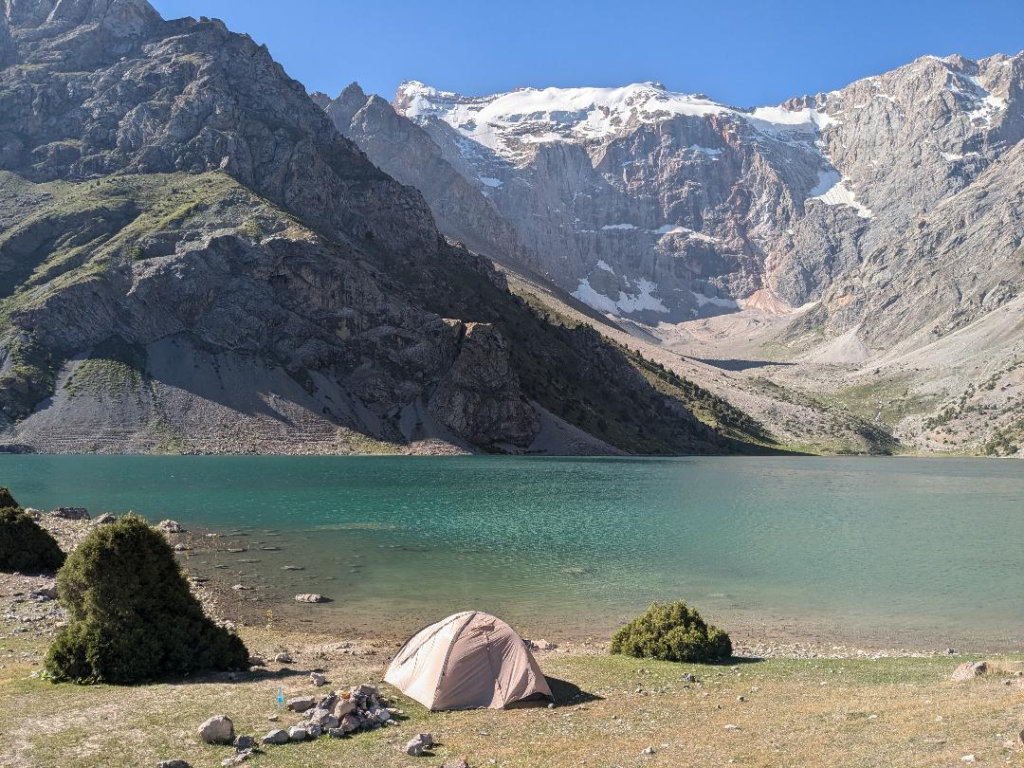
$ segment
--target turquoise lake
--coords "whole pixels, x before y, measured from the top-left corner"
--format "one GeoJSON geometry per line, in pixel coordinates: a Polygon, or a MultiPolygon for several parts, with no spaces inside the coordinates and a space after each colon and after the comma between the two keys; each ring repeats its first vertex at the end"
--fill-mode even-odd
{"type": "Polygon", "coordinates": [[[829,640],[918,647],[1024,649],[1024,464],[1011,461],[940,459],[794,458],[640,458],[378,457],[209,457],[1,456],[0,479],[23,505],[47,509],[60,505],[86,506],[91,512],[136,510],[154,522],[171,517],[197,532],[213,531],[251,546],[250,553],[201,552],[183,564],[206,568],[220,564],[224,579],[239,580],[276,599],[284,616],[350,632],[406,632],[456,609],[477,608],[499,614],[534,636],[607,636],[611,629],[655,600],[687,599],[715,621],[746,636],[829,640]],[[295,606],[291,595],[319,591],[334,601],[321,606],[295,606]]]}

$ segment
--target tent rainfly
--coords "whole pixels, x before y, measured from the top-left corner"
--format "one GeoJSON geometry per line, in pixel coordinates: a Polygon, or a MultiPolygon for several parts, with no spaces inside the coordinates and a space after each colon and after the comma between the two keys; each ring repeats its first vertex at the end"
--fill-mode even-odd
{"type": "Polygon", "coordinates": [[[502,709],[518,704],[553,699],[550,689],[535,659],[518,634],[504,621],[483,612],[467,611],[454,614],[419,631],[403,645],[386,671],[384,680],[432,711],[480,708],[502,709]]]}

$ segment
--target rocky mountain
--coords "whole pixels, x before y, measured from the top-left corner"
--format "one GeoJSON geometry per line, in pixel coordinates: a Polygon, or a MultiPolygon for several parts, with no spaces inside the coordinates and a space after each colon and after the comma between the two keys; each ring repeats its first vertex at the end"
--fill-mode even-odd
{"type": "Polygon", "coordinates": [[[401,84],[389,111],[381,99],[357,93],[322,102],[341,130],[398,179],[422,189],[443,230],[502,260],[516,259],[641,338],[693,359],[751,357],[753,373],[727,396],[737,401],[761,379],[809,394],[835,396],[915,448],[982,451],[997,433],[1024,431],[1024,395],[1015,374],[1024,355],[1013,330],[1022,319],[1016,302],[1023,286],[1020,145],[1024,130],[1024,53],[972,61],[959,56],[925,58],[834,92],[793,99],[779,106],[742,109],[647,82],[618,88],[526,88],[489,96],[462,96],[412,81],[401,84]],[[987,423],[934,439],[926,425],[994,375],[1005,398],[983,406],[987,423]],[[428,187],[426,159],[456,181],[458,208],[428,187]],[[974,327],[987,327],[981,349],[967,362],[955,341],[931,345],[974,327]],[[496,230],[494,211],[515,231],[516,254],[472,237],[496,230]],[[921,365],[921,354],[947,372],[921,365]],[[786,360],[786,368],[761,364],[786,360]]]}
{"type": "MultiPolygon", "coordinates": [[[[582,325],[552,323],[508,289],[504,278],[487,261],[441,236],[422,194],[375,167],[263,47],[212,19],[164,21],[145,0],[2,0],[0,33],[0,425],[7,450],[185,452],[513,451],[580,453],[733,451],[772,441],[761,426],[714,394],[654,366],[582,325]]],[[[430,193],[451,203],[451,222],[489,209],[457,189],[430,193]]],[[[515,231],[494,217],[496,232],[465,240],[484,244],[498,238],[516,258],[515,231]]]]}

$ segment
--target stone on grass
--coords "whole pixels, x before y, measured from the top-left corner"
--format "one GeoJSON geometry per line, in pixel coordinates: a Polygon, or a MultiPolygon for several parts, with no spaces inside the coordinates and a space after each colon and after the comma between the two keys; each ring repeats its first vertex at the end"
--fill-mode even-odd
{"type": "Polygon", "coordinates": [[[286,652],[278,653],[274,658],[275,663],[289,664],[293,662],[293,659],[290,654],[286,652]]]}
{"type": "Polygon", "coordinates": [[[221,761],[221,766],[228,768],[232,766],[240,765],[248,761],[253,755],[253,750],[245,750],[238,753],[221,761]]]}
{"type": "Polygon", "coordinates": [[[262,743],[266,745],[285,744],[290,740],[288,732],[281,729],[273,729],[266,734],[261,740],[262,743]]]}
{"type": "Polygon", "coordinates": [[[640,753],[643,755],[654,755],[656,751],[653,746],[648,746],[640,753]]]}
{"type": "Polygon", "coordinates": [[[317,707],[308,711],[306,715],[308,721],[317,725],[324,729],[329,728],[338,727],[338,720],[329,710],[317,707]]]}
{"type": "Polygon", "coordinates": [[[465,757],[459,757],[459,758],[448,760],[442,766],[442,768],[470,768],[468,761],[465,757]]]}
{"type": "Polygon", "coordinates": [[[305,593],[303,594],[299,594],[294,597],[295,601],[301,603],[319,603],[323,601],[322,595],[315,593],[305,593]]]}
{"type": "Polygon", "coordinates": [[[327,678],[323,674],[312,672],[310,675],[310,681],[314,687],[323,687],[328,683],[327,678]]]}
{"type": "Polygon", "coordinates": [[[970,680],[974,678],[985,674],[988,670],[987,663],[983,661],[981,662],[965,662],[959,665],[954,671],[951,679],[954,681],[961,681],[970,680]]]}
{"type": "Polygon", "coordinates": [[[432,747],[434,742],[431,734],[427,733],[419,733],[406,744],[405,753],[411,756],[420,756],[424,755],[426,751],[432,747]]]}
{"type": "Polygon", "coordinates": [[[163,761],[158,763],[156,768],[191,768],[188,762],[183,760],[170,760],[168,761],[163,761]]]}
{"type": "Polygon", "coordinates": [[[310,735],[305,725],[296,725],[289,728],[287,735],[291,741],[305,741],[310,735]]]}
{"type": "Polygon", "coordinates": [[[322,735],[323,731],[322,727],[316,723],[307,723],[300,726],[305,729],[307,733],[307,738],[311,740],[316,740],[322,735]]]}
{"type": "Polygon", "coordinates": [[[362,724],[358,717],[353,714],[346,714],[341,718],[339,727],[343,732],[348,733],[359,730],[362,724]]]}
{"type": "Polygon", "coordinates": [[[300,713],[305,712],[315,707],[316,701],[314,697],[307,696],[303,697],[297,697],[288,700],[286,705],[289,710],[300,713]]]}
{"type": "Polygon", "coordinates": [[[251,750],[255,745],[255,738],[250,735],[238,735],[235,739],[233,745],[237,751],[241,752],[251,750]]]}
{"type": "Polygon", "coordinates": [[[198,733],[203,742],[210,744],[231,744],[234,740],[234,735],[233,722],[227,717],[222,715],[218,715],[210,718],[200,726],[198,733]]]}
{"type": "Polygon", "coordinates": [[[51,516],[69,520],[89,520],[90,516],[86,509],[81,507],[57,507],[50,512],[51,516]]]}

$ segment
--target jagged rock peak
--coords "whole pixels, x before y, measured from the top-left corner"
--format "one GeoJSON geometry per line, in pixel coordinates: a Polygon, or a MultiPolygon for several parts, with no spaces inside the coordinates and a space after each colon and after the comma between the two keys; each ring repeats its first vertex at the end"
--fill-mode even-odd
{"type": "Polygon", "coordinates": [[[22,27],[56,26],[63,28],[99,24],[116,34],[125,35],[138,34],[151,24],[160,20],[160,15],[147,0],[5,0],[5,14],[12,25],[22,27]]]}

